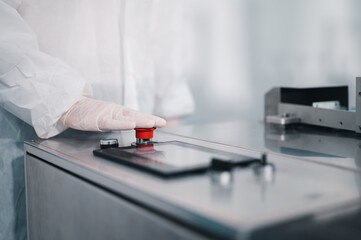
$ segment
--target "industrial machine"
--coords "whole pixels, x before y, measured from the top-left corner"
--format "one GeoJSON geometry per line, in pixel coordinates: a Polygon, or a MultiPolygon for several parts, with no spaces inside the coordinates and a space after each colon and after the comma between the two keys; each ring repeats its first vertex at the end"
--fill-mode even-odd
{"type": "MultiPolygon", "coordinates": [[[[266,94],[265,124],[260,122],[228,122],[160,129],[136,129],[132,131],[93,133],[69,130],[54,138],[46,140],[35,139],[25,142],[25,155],[28,231],[29,239],[341,239],[361,239],[361,169],[360,158],[361,140],[357,112],[360,105],[357,101],[355,110],[348,108],[347,87],[309,89],[275,88],[266,94]]],[[[361,83],[357,78],[358,90],[361,83]]]]}

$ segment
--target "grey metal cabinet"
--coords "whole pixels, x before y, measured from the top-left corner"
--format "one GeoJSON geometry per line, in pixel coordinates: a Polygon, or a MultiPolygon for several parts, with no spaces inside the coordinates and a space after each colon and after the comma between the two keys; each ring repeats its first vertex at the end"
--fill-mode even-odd
{"type": "Polygon", "coordinates": [[[235,167],[225,175],[208,171],[169,179],[160,177],[140,170],[93,155],[92,151],[99,147],[99,138],[118,138],[120,146],[129,146],[134,140],[134,132],[89,133],[70,130],[54,138],[46,140],[39,139],[25,142],[25,159],[28,223],[28,235],[30,240],[47,239],[204,239],[338,239],[344,235],[352,239],[360,239],[361,220],[361,172],[357,156],[359,152],[359,140],[347,136],[341,137],[327,133],[307,132],[268,132],[262,123],[225,123],[193,127],[182,127],[156,133],[156,140],[161,142],[174,140],[223,151],[258,158],[263,152],[267,152],[267,165],[260,164],[235,167]]]}
{"type": "Polygon", "coordinates": [[[30,240],[52,239],[54,240],[59,239],[203,239],[202,235],[184,226],[147,209],[133,201],[113,192],[107,190],[75,175],[48,163],[43,160],[28,154],[26,157],[28,220],[28,235],[30,240]]]}

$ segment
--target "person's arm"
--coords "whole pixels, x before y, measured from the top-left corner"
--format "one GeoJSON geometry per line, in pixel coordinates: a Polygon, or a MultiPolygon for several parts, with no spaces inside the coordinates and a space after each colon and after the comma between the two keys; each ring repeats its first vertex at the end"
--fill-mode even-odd
{"type": "Polygon", "coordinates": [[[59,120],[63,113],[67,111],[74,103],[80,100],[83,95],[91,96],[91,91],[83,77],[60,60],[50,56],[40,51],[38,45],[36,36],[32,31],[13,6],[11,6],[0,0],[0,27],[1,31],[0,38],[0,105],[5,109],[24,121],[33,126],[39,137],[46,138],[53,136],[61,132],[67,128],[59,120]]]}
{"type": "Polygon", "coordinates": [[[81,130],[97,131],[130,129],[136,127],[161,127],[165,125],[165,121],[160,118],[135,111],[113,103],[90,99],[91,91],[84,78],[78,73],[59,59],[50,56],[40,51],[35,35],[13,6],[1,1],[0,2],[0,106],[34,127],[38,137],[47,138],[58,134],[68,127],[81,130]]]}

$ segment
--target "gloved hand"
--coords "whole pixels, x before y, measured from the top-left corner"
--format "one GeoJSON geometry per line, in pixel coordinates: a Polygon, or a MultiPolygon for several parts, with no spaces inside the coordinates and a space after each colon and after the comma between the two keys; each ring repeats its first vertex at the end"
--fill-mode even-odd
{"type": "Polygon", "coordinates": [[[166,125],[166,121],[164,119],[151,115],[139,112],[114,103],[83,97],[80,101],[73,105],[67,112],[62,115],[61,120],[64,125],[74,129],[89,131],[124,130],[138,128],[143,128],[162,127],[166,125]]]}

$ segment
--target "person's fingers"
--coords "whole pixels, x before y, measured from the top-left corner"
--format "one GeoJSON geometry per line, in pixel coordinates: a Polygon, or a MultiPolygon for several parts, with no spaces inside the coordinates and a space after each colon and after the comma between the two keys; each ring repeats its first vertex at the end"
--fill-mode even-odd
{"type": "Polygon", "coordinates": [[[136,121],[136,128],[151,128],[155,126],[155,121],[150,119],[140,119],[136,121]]]}
{"type": "Polygon", "coordinates": [[[166,120],[161,118],[158,118],[155,122],[155,127],[159,127],[158,128],[166,126],[166,120]]]}
{"type": "Polygon", "coordinates": [[[123,111],[124,109],[124,107],[120,105],[116,104],[112,110],[112,114],[111,116],[112,118],[117,120],[121,120],[124,115],[123,111]]]}
{"type": "Polygon", "coordinates": [[[103,130],[124,130],[138,128],[144,128],[161,127],[166,124],[165,120],[161,118],[152,115],[129,109],[117,104],[91,99],[85,98],[80,101],[70,109],[62,120],[65,125],[75,129],[92,131],[103,130]]]}
{"type": "Polygon", "coordinates": [[[147,118],[131,117],[123,117],[122,119],[126,121],[130,121],[135,122],[136,126],[136,128],[150,128],[155,127],[155,121],[153,119],[147,118]]]}
{"type": "Polygon", "coordinates": [[[136,117],[140,117],[144,118],[145,117],[153,119],[157,118],[159,118],[153,115],[147,114],[142,112],[127,108],[124,107],[122,113],[123,111],[123,116],[136,117]]]}
{"type": "Polygon", "coordinates": [[[98,125],[99,130],[103,131],[106,130],[128,130],[133,129],[136,127],[136,123],[133,121],[129,121],[123,120],[125,121],[118,120],[114,120],[109,118],[99,122],[98,125]]]}
{"type": "Polygon", "coordinates": [[[126,108],[125,107],[122,111],[123,116],[138,118],[146,118],[151,119],[155,121],[154,127],[163,127],[166,125],[166,121],[162,118],[152,115],[143,113],[141,112],[126,108]]]}

